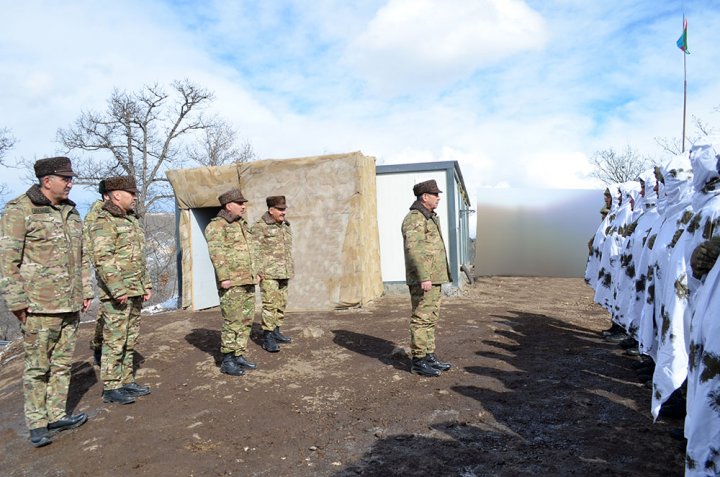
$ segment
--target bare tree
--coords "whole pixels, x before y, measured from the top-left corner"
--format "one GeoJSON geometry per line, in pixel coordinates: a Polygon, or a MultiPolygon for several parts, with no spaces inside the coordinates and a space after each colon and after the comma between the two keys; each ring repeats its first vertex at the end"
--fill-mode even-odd
{"type": "Polygon", "coordinates": [[[223,148],[221,157],[226,157],[234,148],[234,131],[215,117],[208,118],[203,114],[204,110],[215,98],[211,92],[186,80],[172,82],[172,92],[168,94],[158,84],[147,86],[136,92],[114,90],[104,112],[83,112],[70,128],[58,130],[58,140],[69,151],[105,152],[105,157],[95,155],[74,160],[73,164],[78,173],[77,183],[83,185],[94,185],[103,178],[113,175],[131,175],[135,177],[139,191],[137,213],[144,223],[145,212],[159,209],[162,202],[174,197],[170,185],[165,176],[165,170],[182,166],[190,160],[195,160],[202,156],[189,157],[185,154],[191,143],[211,131],[222,131],[223,148]]]}
{"type": "Polygon", "coordinates": [[[248,162],[254,160],[255,155],[251,144],[246,141],[238,147],[236,146],[237,134],[235,130],[226,121],[217,118],[212,124],[205,128],[198,144],[189,146],[187,150],[187,154],[190,159],[200,164],[208,166],[216,166],[233,163],[239,163],[248,162]]]}
{"type": "Polygon", "coordinates": [[[9,129],[3,127],[0,131],[0,165],[4,165],[4,158],[8,151],[13,148],[16,141],[12,135],[9,129]]]}
{"type": "MultiPolygon", "coordinates": [[[[694,134],[687,136],[687,141],[691,146],[710,136],[717,134],[717,128],[714,127],[707,122],[693,115],[692,118],[692,124],[694,128],[694,134]]],[[[656,144],[666,153],[672,155],[676,155],[682,153],[682,142],[681,138],[656,137],[655,140],[656,144]]],[[[720,106],[714,108],[714,112],[720,112],[720,106]]]]}
{"type": "Polygon", "coordinates": [[[630,146],[628,145],[623,152],[616,152],[613,148],[598,151],[591,157],[591,163],[594,168],[590,175],[598,179],[606,185],[634,180],[644,171],[651,167],[653,163],[650,158],[642,156],[630,146]]]}
{"type": "Polygon", "coordinates": [[[236,133],[227,123],[217,117],[204,115],[206,107],[215,99],[211,92],[187,80],[173,82],[169,94],[157,84],[146,86],[135,93],[114,89],[103,112],[83,111],[70,127],[58,130],[58,141],[69,151],[83,151],[91,153],[85,157],[73,158],[73,167],[78,174],[76,183],[80,185],[95,185],[102,179],[114,175],[130,175],[135,177],[139,193],[136,211],[145,230],[148,267],[155,286],[155,301],[160,302],[174,294],[176,280],[174,222],[170,217],[148,213],[163,209],[174,196],[165,174],[168,169],[181,167],[189,163],[212,165],[251,159],[254,155],[249,143],[236,147],[236,133]]]}
{"type": "MultiPolygon", "coordinates": [[[[0,166],[5,166],[4,159],[8,151],[14,147],[16,140],[12,135],[9,129],[3,127],[0,131],[0,166]]],[[[7,185],[4,183],[0,183],[0,201],[5,201],[1,199],[3,199],[7,191],[7,185]]]]}

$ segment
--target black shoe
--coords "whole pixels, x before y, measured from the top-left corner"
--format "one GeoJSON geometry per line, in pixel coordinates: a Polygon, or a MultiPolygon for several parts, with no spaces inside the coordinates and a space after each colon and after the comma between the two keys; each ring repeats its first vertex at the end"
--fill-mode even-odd
{"type": "Polygon", "coordinates": [[[243,355],[239,355],[241,356],[235,356],[235,360],[236,364],[244,368],[251,369],[256,369],[257,367],[256,363],[248,361],[243,355]]]}
{"type": "Polygon", "coordinates": [[[614,343],[619,343],[627,338],[627,334],[624,332],[617,332],[617,333],[606,336],[604,338],[606,341],[614,343]]]}
{"type": "Polygon", "coordinates": [[[435,368],[428,362],[427,357],[421,358],[413,358],[410,373],[430,377],[436,377],[440,375],[441,371],[435,368]]]}
{"type": "Polygon", "coordinates": [[[435,369],[441,371],[445,371],[450,370],[452,366],[450,363],[439,361],[434,353],[431,353],[426,356],[426,361],[435,369]]]}
{"type": "Polygon", "coordinates": [[[35,447],[41,447],[49,444],[52,442],[51,435],[46,427],[40,427],[42,428],[30,429],[30,440],[31,444],[35,447]]]}
{"type": "Polygon", "coordinates": [[[76,415],[67,415],[57,421],[48,424],[47,430],[51,432],[59,432],[67,430],[76,428],[82,425],[87,421],[88,417],[85,413],[80,413],[76,415]]]}
{"type": "Polygon", "coordinates": [[[127,394],[134,397],[138,397],[147,395],[151,393],[150,387],[148,386],[140,385],[135,382],[133,382],[124,385],[123,388],[127,394]]]}
{"type": "Polygon", "coordinates": [[[103,349],[99,348],[98,349],[94,349],[93,354],[94,364],[99,367],[101,364],[102,350],[103,349]]]}
{"type": "Polygon", "coordinates": [[[220,369],[222,373],[234,376],[241,376],[245,374],[243,368],[238,365],[236,361],[233,353],[226,353],[221,364],[220,369]]]}
{"type": "Polygon", "coordinates": [[[686,417],[686,405],[683,403],[679,404],[679,403],[666,403],[661,406],[659,413],[659,416],[666,418],[671,418],[678,419],[686,417]]]}
{"type": "Polygon", "coordinates": [[[129,394],[122,388],[116,389],[103,391],[102,396],[103,402],[107,403],[130,404],[135,402],[135,398],[129,394]]]}
{"type": "Polygon", "coordinates": [[[279,326],[276,326],[272,333],[275,340],[276,341],[280,343],[291,343],[293,340],[289,337],[282,334],[280,330],[279,326]]]}
{"type": "Polygon", "coordinates": [[[279,352],[280,348],[277,343],[274,336],[273,331],[269,331],[265,330],[263,334],[263,339],[262,348],[269,352],[274,353],[279,352]]]}
{"type": "Polygon", "coordinates": [[[612,335],[623,331],[622,327],[619,325],[613,322],[610,328],[602,331],[601,334],[604,337],[612,335]]]}
{"type": "Polygon", "coordinates": [[[637,348],[639,344],[638,343],[634,338],[630,337],[628,337],[618,343],[621,348],[626,350],[634,348],[637,348]]]}
{"type": "Polygon", "coordinates": [[[633,369],[638,370],[638,371],[644,368],[647,368],[651,370],[654,370],[655,366],[654,362],[650,359],[644,359],[646,360],[636,362],[632,364],[633,369]]]}
{"type": "Polygon", "coordinates": [[[670,438],[671,437],[679,441],[685,441],[687,440],[684,435],[684,429],[682,428],[674,428],[669,431],[670,438]]]}

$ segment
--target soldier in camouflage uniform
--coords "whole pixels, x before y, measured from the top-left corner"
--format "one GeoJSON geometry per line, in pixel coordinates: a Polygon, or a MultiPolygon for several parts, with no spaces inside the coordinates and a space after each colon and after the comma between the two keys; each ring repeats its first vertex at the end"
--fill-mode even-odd
{"type": "MultiPolygon", "coordinates": [[[[95,201],[86,215],[84,221],[83,236],[86,253],[91,254],[93,244],[89,237],[90,230],[94,223],[99,212],[102,208],[105,201],[109,199],[105,186],[105,181],[101,180],[99,184],[98,190],[101,195],[101,199],[95,201]]],[[[104,320],[102,312],[97,312],[95,332],[89,348],[93,351],[94,362],[96,366],[100,366],[103,338],[103,332],[104,320]]]]}
{"type": "Polygon", "coordinates": [[[433,179],[415,185],[413,189],[416,199],[402,223],[406,273],[406,281],[410,289],[412,308],[412,315],[410,325],[412,362],[411,373],[426,376],[437,376],[443,371],[450,369],[452,365],[439,361],[435,354],[435,331],[439,316],[441,285],[450,281],[450,274],[444,242],[441,234],[438,216],[434,211],[438,207],[440,190],[433,179]]]}
{"type": "Polygon", "coordinates": [[[257,255],[259,266],[260,285],[263,305],[262,309],[263,349],[277,353],[280,349],[277,343],[291,343],[291,339],[281,333],[280,328],[283,323],[288,294],[288,284],[293,275],[292,242],[292,235],[289,222],[285,220],[287,206],[285,196],[271,196],[266,198],[268,210],[256,223],[253,230],[257,245],[257,255]]]}
{"type": "Polygon", "coordinates": [[[144,233],[134,212],[137,190],[134,178],[130,176],[116,176],[105,179],[105,186],[108,196],[89,230],[89,240],[93,243],[91,254],[100,291],[100,311],[104,320],[101,371],[103,386],[103,402],[125,404],[135,402],[135,398],[149,394],[150,388],[135,382],[133,363],[134,351],[139,333],[142,303],[152,297],[152,284],[147,270],[144,249],[144,233]]]}
{"type": "Polygon", "coordinates": [[[0,287],[8,306],[21,323],[25,352],[23,381],[26,423],[30,431],[30,442],[37,447],[49,444],[54,433],[82,425],[87,419],[87,414],[68,415],[66,411],[71,366],[80,311],[85,311],[92,301],[93,293],[91,285],[89,261],[83,252],[81,220],[73,202],[67,198],[73,183],[74,173],[69,159],[64,156],[38,160],[33,167],[40,184],[33,185],[26,193],[7,203],[1,219],[0,250],[0,287]]]}
{"type": "Polygon", "coordinates": [[[256,369],[256,364],[249,361],[244,356],[254,317],[256,274],[253,255],[255,246],[247,223],[243,217],[246,200],[239,189],[231,189],[218,197],[222,209],[210,222],[205,230],[209,254],[215,270],[221,310],[224,322],[221,334],[221,351],[223,358],[220,368],[221,373],[237,376],[243,375],[246,369],[256,369]]]}

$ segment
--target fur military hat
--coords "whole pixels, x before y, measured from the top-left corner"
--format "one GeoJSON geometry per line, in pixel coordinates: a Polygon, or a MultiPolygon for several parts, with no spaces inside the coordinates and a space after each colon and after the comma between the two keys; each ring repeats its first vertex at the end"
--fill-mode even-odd
{"type": "Polygon", "coordinates": [[[108,194],[107,193],[107,188],[106,190],[105,180],[101,180],[98,185],[98,192],[102,195],[108,194]]]}
{"type": "Polygon", "coordinates": [[[35,162],[34,167],[35,173],[38,178],[50,175],[55,175],[69,177],[77,176],[76,174],[72,169],[72,165],[70,159],[66,157],[52,157],[38,160],[35,162]]]}
{"type": "Polygon", "coordinates": [[[118,190],[137,193],[136,180],[131,176],[112,176],[114,177],[109,177],[104,180],[105,184],[105,188],[107,192],[118,190]]]}
{"type": "Polygon", "coordinates": [[[218,198],[221,206],[223,206],[231,202],[243,203],[248,201],[244,197],[239,189],[232,189],[220,195],[218,198]]]}
{"type": "Polygon", "coordinates": [[[418,197],[425,193],[436,194],[443,192],[438,188],[435,180],[430,180],[415,184],[413,188],[414,196],[418,197]]]}
{"type": "Polygon", "coordinates": [[[285,196],[270,196],[266,198],[266,203],[268,208],[272,207],[283,210],[287,208],[287,205],[285,196]]]}

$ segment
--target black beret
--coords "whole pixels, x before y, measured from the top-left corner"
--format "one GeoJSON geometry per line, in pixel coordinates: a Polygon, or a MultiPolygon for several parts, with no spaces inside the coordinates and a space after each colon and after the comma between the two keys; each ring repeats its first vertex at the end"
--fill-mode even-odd
{"type": "Polygon", "coordinates": [[[38,160],[35,162],[34,167],[35,173],[38,178],[50,175],[55,175],[68,177],[72,177],[76,175],[72,168],[70,159],[66,157],[52,157],[38,160]]]}
{"type": "Polygon", "coordinates": [[[287,207],[286,200],[285,196],[270,196],[266,198],[266,203],[268,208],[273,207],[279,209],[286,209],[287,207]]]}
{"type": "Polygon", "coordinates": [[[218,198],[221,206],[223,206],[231,202],[235,202],[242,203],[247,202],[242,193],[239,189],[232,189],[220,195],[218,198]]]}
{"type": "Polygon", "coordinates": [[[418,197],[425,193],[437,194],[442,192],[438,187],[435,180],[430,180],[415,184],[413,188],[414,196],[418,197]]]}
{"type": "Polygon", "coordinates": [[[107,192],[118,190],[123,190],[125,191],[137,193],[137,189],[136,184],[134,177],[130,176],[112,176],[114,177],[109,177],[104,180],[105,188],[107,192]]]}

